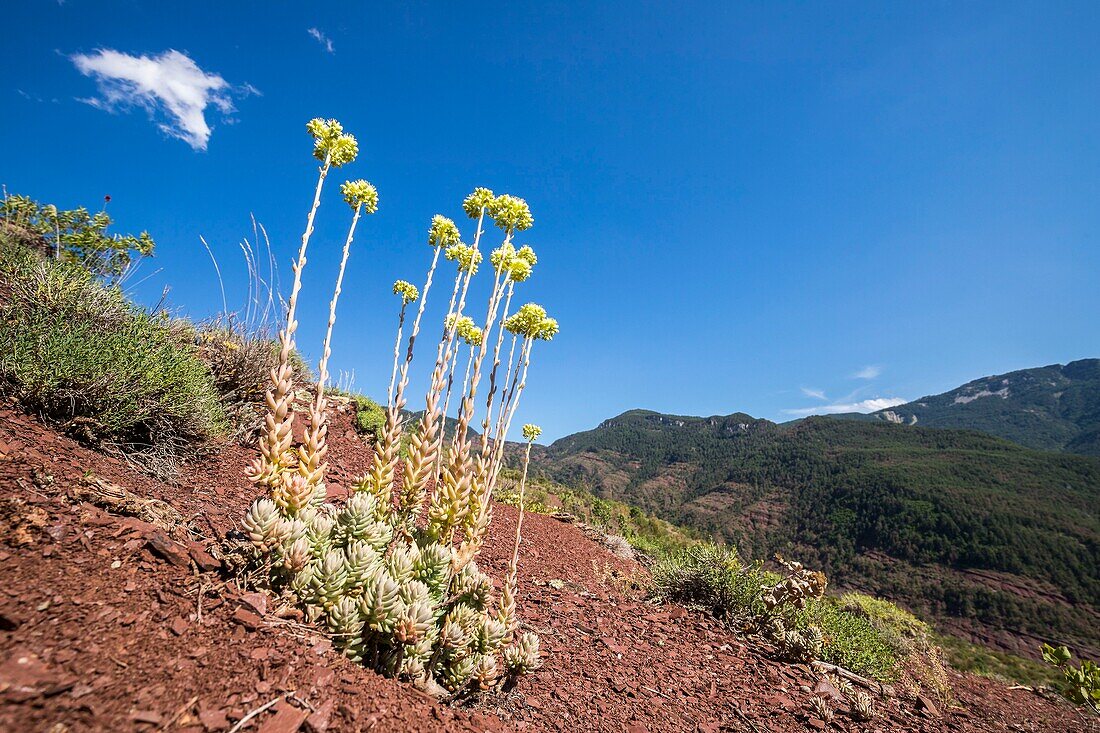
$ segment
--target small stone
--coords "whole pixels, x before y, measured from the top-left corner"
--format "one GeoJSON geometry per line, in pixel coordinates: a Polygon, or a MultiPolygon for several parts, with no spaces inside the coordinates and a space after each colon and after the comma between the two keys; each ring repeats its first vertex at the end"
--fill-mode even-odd
{"type": "Polygon", "coordinates": [[[154,711],[142,710],[136,710],[131,715],[131,719],[138,723],[143,723],[155,725],[161,724],[162,716],[154,711]]]}
{"type": "Polygon", "coordinates": [[[297,708],[289,704],[285,699],[275,706],[276,715],[268,719],[259,727],[259,733],[296,733],[305,721],[309,715],[309,711],[297,708]]]}
{"type": "Polygon", "coordinates": [[[822,720],[815,717],[809,717],[808,723],[810,727],[816,730],[824,730],[826,727],[826,723],[822,720]]]}
{"type": "Polygon", "coordinates": [[[253,630],[257,629],[263,625],[263,619],[256,614],[242,607],[237,608],[232,617],[235,622],[248,629],[253,630]]]}
{"type": "Polygon", "coordinates": [[[160,530],[152,532],[147,541],[148,548],[156,555],[177,567],[190,567],[190,555],[184,547],[171,539],[160,530]]]}
{"type": "Polygon", "coordinates": [[[199,716],[199,720],[207,731],[218,731],[228,729],[230,726],[226,711],[222,710],[209,709],[200,711],[199,716]]]}
{"type": "Polygon", "coordinates": [[[265,593],[251,592],[241,596],[242,602],[253,609],[257,613],[261,615],[266,615],[268,599],[265,593]]]}
{"type": "Polygon", "coordinates": [[[201,572],[209,572],[217,570],[221,567],[221,562],[210,555],[200,543],[192,541],[188,543],[187,550],[190,557],[195,563],[201,572]]]}
{"type": "Polygon", "coordinates": [[[187,620],[181,617],[175,617],[170,624],[170,630],[177,636],[182,636],[187,631],[189,624],[187,620]]]}
{"type": "Polygon", "coordinates": [[[331,699],[326,701],[317,706],[315,711],[307,718],[304,724],[305,730],[309,733],[326,733],[331,723],[331,719],[334,708],[334,703],[331,699]]]}
{"type": "Polygon", "coordinates": [[[917,699],[922,712],[931,717],[939,717],[941,714],[937,706],[930,699],[923,695],[918,695],[917,699]]]}
{"type": "Polygon", "coordinates": [[[827,679],[822,678],[817,684],[813,690],[814,694],[831,701],[839,703],[845,701],[843,696],[827,679]]]}

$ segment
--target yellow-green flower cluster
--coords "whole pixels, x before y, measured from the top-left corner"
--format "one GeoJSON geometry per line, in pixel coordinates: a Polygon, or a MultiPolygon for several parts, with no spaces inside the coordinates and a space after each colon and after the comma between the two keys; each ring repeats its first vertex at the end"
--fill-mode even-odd
{"type": "Polygon", "coordinates": [[[533,226],[533,218],[527,203],[524,199],[506,194],[502,194],[494,199],[489,209],[490,214],[499,228],[509,234],[519,231],[523,231],[533,226]]]}
{"type": "Polygon", "coordinates": [[[452,330],[469,345],[473,346],[480,343],[482,338],[482,329],[476,326],[474,320],[468,316],[461,316],[456,318],[456,314],[452,314],[447,317],[446,324],[448,330],[452,330]]]}
{"type": "Polygon", "coordinates": [[[560,329],[556,319],[550,317],[543,319],[534,337],[546,341],[551,341],[558,333],[560,329]]]}
{"type": "Polygon", "coordinates": [[[516,282],[523,282],[530,277],[533,267],[538,261],[532,248],[526,245],[517,250],[510,242],[506,242],[491,253],[490,260],[495,272],[500,273],[507,271],[509,280],[516,282]]]}
{"type": "Polygon", "coordinates": [[[362,206],[365,214],[372,214],[377,211],[378,201],[378,193],[376,188],[370,183],[362,179],[354,181],[347,181],[341,185],[341,192],[347,204],[353,209],[362,206]]]}
{"type": "Polygon", "coordinates": [[[465,244],[457,244],[449,247],[445,250],[445,256],[449,260],[458,262],[458,266],[461,271],[468,272],[472,274],[476,274],[479,264],[483,261],[483,255],[472,247],[465,244]]]}
{"type": "Polygon", "coordinates": [[[509,268],[509,277],[514,282],[523,282],[529,278],[537,261],[534,251],[529,245],[525,245],[517,250],[509,268]]]}
{"type": "Polygon", "coordinates": [[[463,203],[463,208],[465,212],[471,219],[475,219],[479,218],[484,210],[492,206],[494,199],[494,194],[489,188],[477,187],[471,194],[467,196],[463,203]]]}
{"type": "Polygon", "coordinates": [[[541,434],[542,430],[540,426],[533,424],[525,424],[522,428],[522,434],[525,440],[533,443],[541,434]]]}
{"type": "Polygon", "coordinates": [[[508,242],[506,242],[490,253],[490,262],[495,272],[499,273],[506,269],[510,269],[512,263],[515,258],[515,247],[508,242]]]}
{"type": "Polygon", "coordinates": [[[393,294],[402,296],[403,306],[418,299],[419,293],[417,287],[405,280],[396,280],[393,285],[393,294]]]}
{"type": "Polygon", "coordinates": [[[428,243],[433,246],[440,247],[451,247],[449,246],[460,244],[460,233],[454,221],[447,217],[438,214],[433,217],[429,233],[428,243]]]}
{"type": "Polygon", "coordinates": [[[316,118],[307,123],[307,131],[315,139],[314,155],[317,159],[323,161],[327,158],[333,166],[338,167],[351,162],[356,158],[358,151],[358,145],[354,136],[344,133],[341,123],[333,119],[326,120],[316,118]]]}
{"type": "Polygon", "coordinates": [[[529,303],[520,307],[512,316],[505,320],[504,326],[510,332],[516,335],[534,339],[551,340],[559,331],[557,320],[547,317],[545,309],[535,303],[529,303]]]}

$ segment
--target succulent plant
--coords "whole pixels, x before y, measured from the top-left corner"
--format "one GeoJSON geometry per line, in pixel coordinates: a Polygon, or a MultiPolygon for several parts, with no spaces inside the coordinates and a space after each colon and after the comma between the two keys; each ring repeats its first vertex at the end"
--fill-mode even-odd
{"type": "Polygon", "coordinates": [[[537,669],[542,665],[539,653],[539,640],[537,636],[531,633],[525,633],[503,650],[503,659],[509,674],[516,676],[528,673],[537,669]]]}
{"type": "MultiPolygon", "coordinates": [[[[492,515],[491,492],[503,461],[503,444],[526,382],[533,340],[550,340],[558,325],[541,307],[530,303],[509,314],[514,287],[528,279],[538,259],[529,245],[516,249],[510,238],[534,223],[525,201],[478,188],[462,203],[466,214],[479,223],[471,246],[462,243],[457,224],[440,214],[433,218],[427,239],[435,252],[422,290],[402,279],[392,289],[402,299],[386,417],[367,475],[355,481],[347,501],[338,507],[325,503],[326,407],[324,392],[336,305],[357,217],[377,209],[377,191],[366,181],[350,181],[341,186],[344,198],[354,212],[332,301],[318,382],[304,444],[294,448],[291,435],[293,385],[287,365],[297,323],[294,316],[306,249],[328,167],[351,163],[358,144],[337,122],[317,119],[308,124],[316,155],[323,164],[299,255],[285,328],[280,333],[280,366],[273,371],[259,459],[247,468],[248,477],[270,493],[250,506],[242,524],[254,545],[269,556],[273,582],[295,593],[309,620],[324,624],[344,653],[385,673],[410,679],[428,690],[458,694],[499,685],[503,669],[510,678],[540,666],[538,637],[522,632],[516,612],[517,568],[523,517],[521,483],[521,516],[501,597],[494,599],[493,582],[475,563],[492,515]],[[415,343],[440,252],[459,265],[422,415],[410,431],[401,479],[395,482],[404,427],[402,413],[415,343]],[[495,278],[484,323],[464,314],[468,287],[482,260],[482,223],[487,213],[505,233],[504,241],[490,256],[495,278]],[[448,450],[443,444],[443,426],[460,345],[468,346],[467,372],[461,387],[457,426],[448,450]],[[480,449],[474,450],[469,429],[484,365],[490,383],[480,449]],[[497,415],[493,415],[504,333],[513,334],[497,415]],[[421,302],[408,338],[403,364],[400,359],[406,305],[421,302]],[[491,362],[485,361],[494,335],[491,362]]],[[[531,445],[542,430],[528,423],[522,431],[529,447],[524,463],[524,483],[531,445]]]]}
{"type": "Polygon", "coordinates": [[[830,723],[834,717],[834,712],[832,707],[828,700],[818,695],[815,695],[810,698],[810,708],[813,715],[826,723],[830,723]]]}
{"type": "Polygon", "coordinates": [[[463,201],[463,208],[466,214],[472,219],[476,219],[483,215],[487,208],[491,207],[495,200],[493,192],[486,188],[478,187],[463,201]]]}
{"type": "Polygon", "coordinates": [[[874,702],[872,697],[865,692],[859,691],[850,699],[851,715],[854,719],[861,721],[870,721],[874,716],[874,702]]]}
{"type": "Polygon", "coordinates": [[[533,226],[533,218],[526,202],[521,198],[505,194],[495,198],[488,209],[490,215],[494,220],[498,227],[510,235],[516,232],[525,230],[533,226]]]}
{"type": "Polygon", "coordinates": [[[320,118],[316,118],[307,123],[307,130],[315,140],[314,157],[333,166],[340,167],[353,161],[358,153],[358,144],[354,136],[344,133],[341,124],[334,119],[324,120],[320,118]]]}

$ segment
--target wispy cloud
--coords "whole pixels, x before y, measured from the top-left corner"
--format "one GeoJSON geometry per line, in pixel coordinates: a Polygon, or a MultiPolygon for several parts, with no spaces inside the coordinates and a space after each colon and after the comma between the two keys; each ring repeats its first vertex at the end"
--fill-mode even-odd
{"type": "Polygon", "coordinates": [[[334,45],[331,39],[324,33],[317,28],[311,26],[308,30],[309,35],[316,39],[328,53],[333,54],[334,52],[334,45]]]}
{"type": "Polygon", "coordinates": [[[803,394],[809,397],[821,400],[827,400],[827,398],[824,391],[805,387],[801,387],[800,389],[803,394]]]}
{"type": "Polygon", "coordinates": [[[883,369],[878,365],[869,365],[864,367],[851,376],[857,379],[868,379],[866,380],[874,379],[881,375],[883,369]]]}
{"type": "Polygon", "coordinates": [[[80,100],[98,108],[111,112],[137,107],[145,109],[164,133],[184,141],[196,150],[205,150],[212,132],[205,115],[208,106],[212,106],[226,116],[235,111],[231,97],[235,92],[239,95],[258,94],[258,90],[250,85],[235,89],[219,74],[205,72],[186,54],[173,50],[166,51],[157,56],[135,56],[109,49],[102,49],[90,54],[74,54],[71,59],[78,70],[96,81],[100,96],[80,100]]]}
{"type": "Polygon", "coordinates": [[[787,415],[804,416],[819,414],[832,414],[853,412],[868,413],[905,404],[908,400],[900,398],[883,398],[878,397],[855,402],[841,402],[805,408],[786,409],[782,411],[787,415]]]}

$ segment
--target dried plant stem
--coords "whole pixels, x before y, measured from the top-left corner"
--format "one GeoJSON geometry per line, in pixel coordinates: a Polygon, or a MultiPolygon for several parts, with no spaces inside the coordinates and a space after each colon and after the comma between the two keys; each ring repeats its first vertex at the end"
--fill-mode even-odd
{"type": "Polygon", "coordinates": [[[519,492],[519,500],[518,515],[512,555],[509,563],[501,598],[501,610],[500,619],[508,628],[510,632],[516,627],[515,599],[517,588],[518,564],[523,522],[525,514],[525,488],[528,472],[532,442],[528,440],[525,450],[519,492]]]}
{"type": "Polygon", "coordinates": [[[491,471],[485,482],[480,510],[481,512],[479,526],[482,535],[487,526],[491,507],[490,502],[502,464],[502,460],[505,443],[504,439],[508,433],[519,404],[519,400],[525,387],[533,347],[534,339],[527,337],[521,350],[522,372],[517,361],[516,372],[518,376],[518,383],[513,377],[513,387],[505,423],[499,439],[496,442],[490,467],[491,471]]]}
{"type": "Polygon", "coordinates": [[[514,291],[514,281],[508,279],[507,292],[498,327],[497,339],[494,350],[493,363],[489,378],[490,382],[486,402],[486,413],[482,425],[481,450],[482,455],[488,455],[493,406],[497,388],[497,372],[501,362],[500,355],[505,334],[504,323],[508,316],[510,304],[514,291]]]}
{"type": "MultiPolygon", "coordinates": [[[[461,393],[465,394],[469,383],[470,375],[473,362],[474,354],[475,353],[472,345],[469,350],[468,358],[462,383],[461,393]]],[[[447,412],[447,403],[449,401],[450,393],[448,393],[444,411],[444,420],[447,412]]],[[[452,445],[456,436],[452,435],[452,445]]]]}
{"type": "Polygon", "coordinates": [[[291,409],[293,382],[293,375],[289,360],[294,347],[293,337],[298,325],[295,317],[298,296],[301,288],[301,275],[306,263],[306,255],[308,244],[314,230],[314,223],[324,183],[331,165],[331,158],[327,154],[319,171],[313,203],[308,216],[297,259],[293,265],[294,279],[288,304],[286,324],[279,334],[280,347],[278,364],[271,374],[272,385],[266,396],[268,412],[265,418],[265,428],[260,444],[260,450],[267,469],[253,478],[270,483],[274,481],[283,468],[292,440],[293,413],[291,409]]]}
{"type": "Polygon", "coordinates": [[[457,428],[456,444],[460,445],[467,440],[469,422],[473,415],[475,397],[482,370],[482,364],[488,348],[488,342],[496,316],[497,310],[504,288],[501,278],[503,273],[497,271],[489,304],[481,341],[473,365],[469,387],[461,403],[459,420],[457,428]]]}
{"type": "Polygon", "coordinates": [[[433,277],[438,261],[441,247],[435,247],[432,262],[427,275],[424,287],[421,292],[420,305],[410,334],[405,361],[402,367],[402,376],[403,380],[407,379],[407,375],[409,367],[413,358],[415,340],[419,332],[421,322],[426,306],[429,291],[432,285],[433,277]]]}
{"type": "Polygon", "coordinates": [[[398,369],[400,346],[402,339],[403,325],[405,318],[407,303],[403,298],[399,318],[399,325],[397,335],[395,342],[393,364],[389,386],[387,407],[392,407],[394,403],[394,391],[398,369]]]}
{"type": "Polygon", "coordinates": [[[317,485],[323,482],[327,465],[323,462],[327,449],[327,401],[325,395],[325,388],[329,377],[328,364],[331,354],[331,339],[336,320],[337,306],[356,228],[361,215],[362,205],[356,205],[343,249],[333,295],[330,302],[329,315],[319,367],[319,372],[314,401],[310,413],[310,425],[306,432],[304,443],[300,451],[299,464],[299,471],[311,485],[317,485]]]}
{"type": "Polygon", "coordinates": [[[505,382],[505,388],[501,390],[496,427],[493,436],[495,442],[506,438],[502,433],[504,425],[506,411],[510,403],[510,398],[512,394],[512,389],[508,387],[510,380],[514,389],[514,380],[511,376],[515,367],[515,352],[518,336],[513,334],[505,373],[506,377],[505,382]]]}

